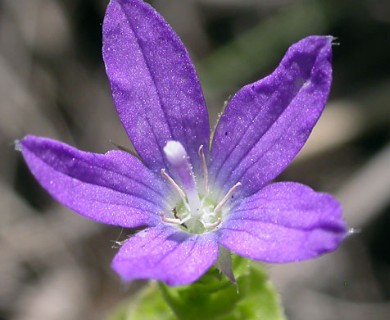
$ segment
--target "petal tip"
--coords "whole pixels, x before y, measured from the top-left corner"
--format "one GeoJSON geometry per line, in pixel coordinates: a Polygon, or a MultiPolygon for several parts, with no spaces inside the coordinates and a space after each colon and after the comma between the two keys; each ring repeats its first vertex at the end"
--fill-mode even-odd
{"type": "Polygon", "coordinates": [[[332,45],[334,41],[336,38],[330,35],[312,35],[302,39],[295,44],[290,47],[295,49],[297,47],[304,51],[316,53],[315,52],[321,53],[319,52],[324,51],[330,54],[332,50],[332,45]]]}
{"type": "MultiPolygon", "coordinates": [[[[38,137],[31,135],[27,135],[20,139],[15,140],[15,150],[22,152],[22,154],[26,154],[25,153],[33,144],[38,139],[39,139],[38,137]]],[[[42,139],[46,139],[44,138],[39,138],[42,139]]]]}

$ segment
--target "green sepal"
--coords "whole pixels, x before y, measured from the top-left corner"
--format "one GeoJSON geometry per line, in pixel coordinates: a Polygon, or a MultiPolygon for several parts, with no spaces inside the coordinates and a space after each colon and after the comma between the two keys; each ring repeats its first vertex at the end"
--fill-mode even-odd
{"type": "Polygon", "coordinates": [[[222,275],[214,268],[209,271],[198,281],[191,285],[182,287],[169,287],[161,283],[159,284],[165,299],[177,316],[177,319],[188,320],[209,319],[228,320],[241,319],[256,320],[260,319],[271,320],[281,320],[285,318],[279,303],[279,299],[278,295],[268,280],[266,273],[260,265],[256,264],[251,264],[246,260],[237,256],[233,256],[233,268],[237,283],[236,285],[230,282],[226,277],[222,275]]]}
{"type": "Polygon", "coordinates": [[[271,284],[263,267],[258,264],[250,263],[241,257],[233,256],[233,268],[237,283],[233,284],[228,278],[223,275],[215,268],[210,269],[205,275],[196,282],[190,285],[177,287],[170,287],[162,283],[151,282],[138,296],[120,308],[110,320],[172,320],[176,319],[187,320],[237,320],[241,319],[254,320],[281,320],[285,319],[279,300],[279,296],[271,284]]]}

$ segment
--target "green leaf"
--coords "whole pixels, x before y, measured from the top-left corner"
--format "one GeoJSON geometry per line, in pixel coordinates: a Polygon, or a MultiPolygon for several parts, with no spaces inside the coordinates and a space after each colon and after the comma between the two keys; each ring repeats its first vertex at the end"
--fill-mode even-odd
{"type": "Polygon", "coordinates": [[[285,319],[284,314],[280,305],[279,298],[277,293],[268,279],[266,274],[262,268],[258,266],[250,266],[249,271],[238,279],[239,294],[240,298],[234,309],[234,311],[228,315],[216,318],[214,319],[227,320],[245,319],[254,320],[280,320],[285,319]]]}
{"type": "Polygon", "coordinates": [[[210,269],[201,279],[191,285],[178,287],[169,287],[162,283],[151,282],[149,286],[141,292],[139,296],[122,305],[110,320],[158,320],[171,320],[175,319],[188,320],[237,320],[241,319],[254,320],[285,320],[279,301],[279,297],[269,281],[263,268],[257,264],[251,264],[246,260],[240,257],[234,256],[232,261],[234,273],[238,283],[233,284],[215,268],[210,269]]]}
{"type": "Polygon", "coordinates": [[[151,282],[147,287],[142,290],[138,296],[134,297],[123,303],[117,308],[109,320],[173,320],[177,319],[176,317],[163,298],[156,282],[151,282]]]}
{"type": "Polygon", "coordinates": [[[160,287],[167,302],[175,313],[178,319],[189,320],[208,319],[229,320],[240,319],[257,320],[261,319],[270,320],[283,320],[284,316],[279,303],[278,295],[269,281],[266,274],[260,265],[251,264],[246,260],[240,257],[234,256],[233,263],[233,268],[237,281],[237,285],[232,284],[226,277],[222,277],[216,269],[212,269],[196,283],[188,286],[172,288],[161,283],[160,287]]]}

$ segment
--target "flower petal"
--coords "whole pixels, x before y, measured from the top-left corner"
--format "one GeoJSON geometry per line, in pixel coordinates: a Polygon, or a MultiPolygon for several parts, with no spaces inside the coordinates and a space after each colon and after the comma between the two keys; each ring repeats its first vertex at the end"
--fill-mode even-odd
{"type": "Polygon", "coordinates": [[[159,179],[136,158],[124,151],[111,151],[103,155],[80,151],[63,143],[49,139],[32,136],[27,136],[17,143],[21,150],[25,160],[32,173],[40,183],[55,199],[83,216],[99,222],[127,227],[135,227],[143,225],[154,225],[160,220],[159,214],[166,206],[164,200],[169,191],[163,182],[159,179]]]}
{"type": "Polygon", "coordinates": [[[270,76],[244,87],[232,98],[220,120],[214,137],[211,154],[211,166],[210,173],[213,180],[226,192],[238,181],[242,183],[240,190],[241,194],[246,196],[254,193],[273,179],[289,164],[303,146],[323,109],[329,93],[331,82],[331,46],[332,36],[310,36],[291,46],[278,67],[270,76]]]}
{"type": "Polygon", "coordinates": [[[126,281],[130,281],[136,279],[157,279],[165,282],[169,285],[183,285],[193,282],[203,275],[212,265],[216,261],[218,254],[218,247],[213,234],[199,235],[191,235],[180,231],[172,227],[161,226],[143,230],[127,240],[115,257],[112,264],[113,269],[126,281]]]}
{"type": "Polygon", "coordinates": [[[285,183],[273,183],[254,195],[244,200],[231,214],[219,231],[220,235],[219,243],[237,254],[254,259],[277,263],[297,261],[316,257],[324,253],[335,250],[347,234],[345,222],[341,219],[341,206],[332,196],[322,193],[318,193],[306,186],[296,183],[285,183]]]}
{"type": "Polygon", "coordinates": [[[192,159],[196,172],[200,172],[200,162],[197,154],[199,146],[203,144],[208,151],[210,131],[207,112],[201,88],[196,73],[186,50],[178,37],[167,23],[152,7],[140,0],[111,0],[106,12],[103,27],[103,54],[115,104],[122,122],[130,139],[148,167],[154,170],[159,170],[164,167],[163,148],[168,140],[175,140],[181,142],[192,159]]]}

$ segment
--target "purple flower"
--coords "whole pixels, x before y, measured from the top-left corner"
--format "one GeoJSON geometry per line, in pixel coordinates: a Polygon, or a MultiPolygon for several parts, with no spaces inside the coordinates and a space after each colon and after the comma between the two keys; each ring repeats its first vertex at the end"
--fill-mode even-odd
{"type": "Polygon", "coordinates": [[[28,135],[17,143],[28,166],[41,185],[57,200],[81,215],[99,222],[131,228],[147,227],[125,242],[113,260],[113,267],[124,280],[152,278],[161,280],[171,285],[187,284],[196,280],[214,264],[225,249],[252,259],[276,263],[296,261],[313,258],[337,248],[347,234],[339,203],[330,195],[316,192],[302,184],[290,182],[270,183],[293,159],[303,146],[325,105],[331,85],[331,56],[332,36],[310,36],[291,46],[275,71],[268,77],[243,87],[231,99],[219,121],[210,145],[210,132],[208,116],[201,88],[196,73],[186,50],[177,36],[161,16],[141,0],[112,0],[108,6],[103,27],[103,55],[115,105],[123,125],[142,161],[125,151],[111,151],[103,155],[84,152],[54,140],[28,135]]]}

